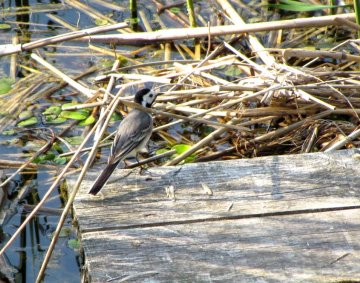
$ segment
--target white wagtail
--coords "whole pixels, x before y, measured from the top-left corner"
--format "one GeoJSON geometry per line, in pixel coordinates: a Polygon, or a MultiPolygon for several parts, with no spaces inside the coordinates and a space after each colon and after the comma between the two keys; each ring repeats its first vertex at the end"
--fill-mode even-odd
{"type": "MultiPolygon", "coordinates": [[[[121,161],[128,157],[136,157],[138,152],[139,152],[146,148],[146,145],[152,133],[153,123],[153,119],[150,114],[139,109],[133,109],[120,124],[115,135],[115,137],[111,147],[110,154],[107,164],[99,176],[98,176],[88,194],[96,195],[103,187],[112,173],[120,162],[121,161]]],[[[138,91],[135,96],[134,102],[140,104],[145,107],[151,107],[156,98],[157,94],[146,88],[138,91]]]]}

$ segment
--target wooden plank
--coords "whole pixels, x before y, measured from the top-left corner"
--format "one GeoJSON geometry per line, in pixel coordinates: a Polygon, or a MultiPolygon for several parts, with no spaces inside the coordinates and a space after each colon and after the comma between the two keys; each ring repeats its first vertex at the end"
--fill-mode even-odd
{"type": "Polygon", "coordinates": [[[92,282],[105,282],[108,278],[129,279],[125,282],[332,282],[344,280],[360,280],[360,255],[359,251],[360,219],[359,210],[329,212],[300,215],[261,217],[246,219],[186,224],[117,230],[97,233],[83,233],[83,241],[89,274],[92,282]]]}
{"type": "Polygon", "coordinates": [[[360,170],[355,151],[340,151],[330,154],[324,153],[282,156],[191,164],[180,167],[168,167],[152,168],[144,175],[140,176],[138,170],[117,170],[109,182],[102,190],[103,197],[91,197],[86,193],[99,171],[91,171],[87,180],[82,186],[80,193],[75,202],[75,211],[81,225],[80,229],[84,232],[131,227],[138,225],[151,225],[172,222],[196,221],[200,219],[212,219],[244,216],[256,214],[282,213],[280,212],[355,206],[360,206],[360,191],[358,190],[360,182],[360,170]],[[175,193],[175,201],[167,196],[165,191],[168,186],[173,186],[175,193]],[[208,194],[201,184],[207,185],[212,191],[212,195],[208,194]]]}
{"type": "MultiPolygon", "coordinates": [[[[360,174],[358,154],[355,150],[289,156],[275,156],[262,158],[192,164],[182,166],[153,168],[140,177],[137,170],[117,170],[108,185],[104,188],[102,197],[92,197],[87,194],[88,188],[95,178],[98,171],[91,171],[87,180],[83,184],[74,204],[74,211],[79,223],[86,263],[87,275],[92,282],[104,282],[109,278],[118,278],[114,282],[198,282],[325,282],[337,280],[360,280],[360,251],[358,241],[360,234],[360,174]],[[165,187],[174,186],[175,198],[167,197],[165,187]]],[[[69,179],[70,188],[75,179],[69,179]]]]}

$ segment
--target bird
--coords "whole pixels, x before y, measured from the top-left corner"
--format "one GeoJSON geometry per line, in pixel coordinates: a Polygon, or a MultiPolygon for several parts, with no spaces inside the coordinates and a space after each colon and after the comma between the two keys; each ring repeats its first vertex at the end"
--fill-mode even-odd
{"type": "MultiPolygon", "coordinates": [[[[107,165],[96,179],[88,193],[95,196],[103,187],[119,163],[127,157],[136,157],[137,153],[146,149],[146,145],[149,140],[152,133],[153,125],[153,118],[150,114],[140,109],[132,109],[129,113],[121,122],[116,132],[114,140],[111,146],[110,154],[108,158],[107,165]]],[[[139,90],[135,95],[134,102],[150,109],[157,96],[157,93],[147,88],[139,90]]]]}

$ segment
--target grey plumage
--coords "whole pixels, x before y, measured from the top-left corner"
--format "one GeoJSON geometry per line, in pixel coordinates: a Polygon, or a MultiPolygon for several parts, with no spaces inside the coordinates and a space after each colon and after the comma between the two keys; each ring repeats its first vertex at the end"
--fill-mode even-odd
{"type": "MultiPolygon", "coordinates": [[[[99,192],[120,162],[128,157],[136,157],[138,152],[144,149],[151,135],[153,126],[153,121],[152,116],[148,113],[138,109],[133,109],[120,124],[115,136],[110,152],[107,164],[99,176],[98,176],[88,194],[96,195],[99,192]]],[[[136,93],[134,101],[146,107],[151,107],[157,95],[148,89],[142,89],[136,93]]]]}
{"type": "Polygon", "coordinates": [[[115,138],[112,145],[108,163],[113,163],[126,157],[135,156],[136,153],[145,147],[151,135],[153,126],[152,119],[151,115],[138,109],[133,109],[128,115],[122,122],[116,133],[115,138]],[[136,152],[132,152],[135,150],[136,152]]]}

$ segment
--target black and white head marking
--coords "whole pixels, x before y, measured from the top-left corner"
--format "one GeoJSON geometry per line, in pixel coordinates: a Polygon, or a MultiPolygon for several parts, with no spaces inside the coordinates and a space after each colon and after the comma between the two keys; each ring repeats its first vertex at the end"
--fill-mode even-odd
{"type": "Polygon", "coordinates": [[[138,91],[135,96],[134,102],[141,104],[142,106],[150,108],[155,100],[157,95],[156,93],[149,89],[145,88],[138,91]]]}

